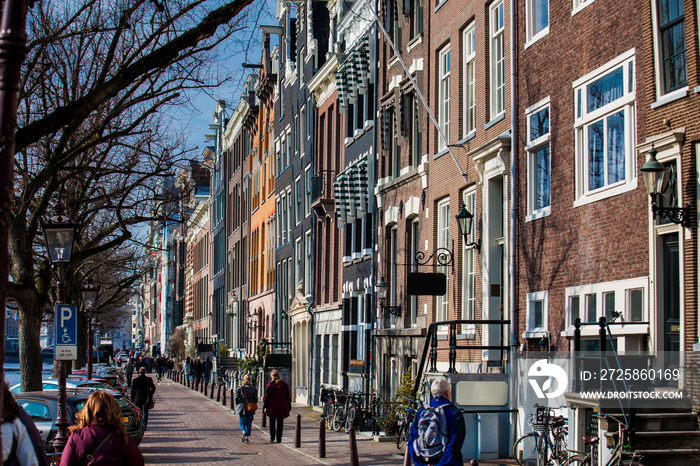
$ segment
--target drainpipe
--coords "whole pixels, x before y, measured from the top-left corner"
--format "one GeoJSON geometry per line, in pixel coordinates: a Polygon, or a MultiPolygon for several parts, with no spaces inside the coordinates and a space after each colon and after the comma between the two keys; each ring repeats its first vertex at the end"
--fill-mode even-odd
{"type": "MultiPolygon", "coordinates": [[[[517,211],[516,204],[516,181],[517,177],[516,158],[518,145],[517,132],[517,84],[515,12],[516,0],[510,0],[510,61],[511,75],[510,79],[511,91],[511,146],[510,167],[511,171],[510,180],[510,227],[509,250],[509,273],[510,291],[509,295],[510,315],[510,372],[509,376],[510,386],[510,410],[517,408],[516,373],[515,353],[518,343],[516,330],[515,293],[515,240],[517,211]]],[[[516,438],[517,420],[517,412],[511,411],[510,418],[511,427],[510,438],[511,445],[516,438]]]]}
{"type": "MultiPolygon", "coordinates": [[[[371,164],[368,163],[369,171],[368,176],[371,181],[370,185],[372,194],[368,199],[369,204],[368,209],[372,214],[372,235],[373,243],[371,249],[372,272],[371,277],[371,301],[369,317],[369,332],[366,332],[366,341],[365,358],[368,362],[367,368],[368,372],[365,387],[365,392],[370,394],[370,389],[373,385],[374,356],[374,349],[375,351],[374,339],[376,304],[374,289],[374,284],[376,280],[377,269],[375,244],[377,237],[377,230],[376,226],[379,219],[376,216],[376,201],[374,193],[376,174],[376,163],[377,153],[376,149],[379,143],[377,130],[378,124],[374,124],[372,129],[373,135],[373,146],[371,164]]],[[[378,122],[378,118],[379,112],[377,94],[375,91],[375,100],[374,104],[375,114],[375,122],[378,122]]],[[[376,57],[378,53],[377,31],[375,27],[371,37],[375,38],[374,48],[376,57]]],[[[375,67],[373,71],[375,90],[377,87],[378,73],[376,64],[370,64],[375,67]]]]}

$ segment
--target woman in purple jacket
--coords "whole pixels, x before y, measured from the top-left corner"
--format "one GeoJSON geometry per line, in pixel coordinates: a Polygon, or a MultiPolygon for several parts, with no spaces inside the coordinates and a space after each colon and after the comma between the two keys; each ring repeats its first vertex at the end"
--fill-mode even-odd
{"type": "Polygon", "coordinates": [[[272,379],[267,385],[264,398],[263,411],[270,419],[270,442],[274,442],[281,443],[283,428],[283,419],[289,417],[291,406],[291,398],[290,391],[286,383],[282,381],[278,370],[272,370],[271,375],[272,379]]]}
{"type": "Polygon", "coordinates": [[[91,394],[82,410],[78,413],[76,425],[70,427],[71,434],[61,456],[60,466],[79,465],[123,465],[140,466],[144,465],[144,459],[137,445],[127,434],[119,405],[113,396],[105,391],[97,390],[91,394]]]}

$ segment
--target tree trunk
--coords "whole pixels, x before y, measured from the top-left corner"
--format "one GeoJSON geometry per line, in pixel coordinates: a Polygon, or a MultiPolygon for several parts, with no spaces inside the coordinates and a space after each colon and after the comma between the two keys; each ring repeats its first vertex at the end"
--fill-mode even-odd
{"type": "Polygon", "coordinates": [[[42,312],[30,304],[18,301],[21,312],[19,312],[19,356],[22,391],[38,391],[42,390],[42,366],[40,336],[41,320],[42,312]]]}

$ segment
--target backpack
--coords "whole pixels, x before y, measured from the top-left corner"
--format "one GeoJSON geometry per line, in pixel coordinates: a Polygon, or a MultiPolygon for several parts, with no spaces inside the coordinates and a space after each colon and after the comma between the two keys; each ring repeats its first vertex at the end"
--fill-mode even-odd
{"type": "Polygon", "coordinates": [[[442,405],[438,407],[427,407],[421,412],[417,422],[417,430],[418,434],[412,446],[417,457],[422,461],[428,464],[438,464],[445,451],[449,440],[449,436],[445,412],[442,405]]]}

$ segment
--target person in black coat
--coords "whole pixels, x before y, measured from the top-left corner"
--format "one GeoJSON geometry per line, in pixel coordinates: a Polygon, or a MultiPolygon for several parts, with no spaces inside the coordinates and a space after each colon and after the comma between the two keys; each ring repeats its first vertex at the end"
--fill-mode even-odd
{"type": "Polygon", "coordinates": [[[156,390],[155,385],[150,377],[146,376],[146,367],[139,367],[139,376],[132,381],[131,396],[131,401],[141,410],[143,414],[144,430],[146,430],[148,421],[148,405],[156,390]]]}

